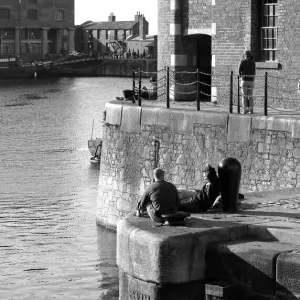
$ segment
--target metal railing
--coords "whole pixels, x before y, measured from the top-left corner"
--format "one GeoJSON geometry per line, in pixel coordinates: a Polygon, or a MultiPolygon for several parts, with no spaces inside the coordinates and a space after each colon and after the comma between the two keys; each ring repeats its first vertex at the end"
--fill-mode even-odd
{"type": "MultiPolygon", "coordinates": [[[[197,69],[196,71],[177,71],[171,70],[167,67],[156,72],[145,72],[140,69],[137,72],[134,68],[132,73],[133,81],[132,91],[135,96],[132,101],[137,101],[139,106],[142,106],[142,101],[152,99],[146,96],[143,89],[143,83],[145,78],[153,77],[157,78],[156,83],[155,99],[162,101],[166,101],[166,107],[170,109],[170,101],[171,97],[175,98],[176,94],[183,95],[188,97],[193,95],[193,101],[196,102],[196,110],[200,111],[205,102],[201,102],[202,97],[210,97],[211,102],[215,103],[211,108],[221,106],[215,101],[219,96],[229,100],[222,102],[224,107],[228,105],[229,113],[233,113],[233,108],[237,107],[237,113],[240,114],[242,109],[243,89],[246,89],[241,84],[241,77],[232,71],[228,74],[209,74],[201,72],[197,69]],[[214,95],[206,91],[212,88],[211,80],[214,80],[214,87],[220,89],[218,95],[214,95]],[[189,91],[187,92],[177,90],[173,87],[189,87],[189,91]]],[[[270,109],[287,114],[300,114],[300,75],[291,75],[284,77],[277,76],[277,74],[270,74],[266,72],[260,75],[255,75],[255,86],[253,89],[253,97],[263,110],[263,115],[267,116],[270,109]],[[277,108],[269,105],[270,99],[272,104],[279,100],[283,107],[290,102],[299,102],[299,107],[291,110],[283,108],[277,108]],[[298,88],[286,88],[295,86],[296,84],[298,88]]]]}

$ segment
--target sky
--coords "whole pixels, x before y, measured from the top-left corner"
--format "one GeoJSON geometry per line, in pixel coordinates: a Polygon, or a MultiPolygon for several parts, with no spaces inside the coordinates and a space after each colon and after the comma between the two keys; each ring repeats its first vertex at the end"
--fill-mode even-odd
{"type": "Polygon", "coordinates": [[[149,34],[157,34],[157,0],[75,0],[75,24],[78,25],[84,22],[89,20],[94,21],[108,21],[108,17],[112,12],[116,17],[116,21],[133,21],[137,11],[144,15],[149,24],[149,34]]]}

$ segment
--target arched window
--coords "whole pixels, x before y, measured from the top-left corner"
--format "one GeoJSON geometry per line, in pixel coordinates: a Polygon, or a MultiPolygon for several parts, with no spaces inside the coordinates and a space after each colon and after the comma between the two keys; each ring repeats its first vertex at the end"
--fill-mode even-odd
{"type": "Polygon", "coordinates": [[[37,20],[38,18],[38,11],[34,9],[29,9],[27,13],[27,17],[28,19],[37,20]]]}
{"type": "Polygon", "coordinates": [[[10,9],[6,8],[0,8],[0,19],[10,19],[10,9]]]}

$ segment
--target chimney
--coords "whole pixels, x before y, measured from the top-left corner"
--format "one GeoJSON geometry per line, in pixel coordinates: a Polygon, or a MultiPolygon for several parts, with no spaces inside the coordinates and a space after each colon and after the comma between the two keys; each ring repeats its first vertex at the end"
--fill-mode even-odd
{"type": "Polygon", "coordinates": [[[135,16],[135,21],[138,22],[140,17],[140,12],[137,12],[135,16]]]}
{"type": "Polygon", "coordinates": [[[139,15],[139,38],[140,40],[144,40],[146,35],[148,34],[148,23],[145,18],[143,14],[141,15],[139,15]]]}
{"type": "Polygon", "coordinates": [[[114,13],[110,13],[109,18],[108,16],[108,21],[111,22],[115,22],[116,20],[116,16],[115,18],[114,13]]]}

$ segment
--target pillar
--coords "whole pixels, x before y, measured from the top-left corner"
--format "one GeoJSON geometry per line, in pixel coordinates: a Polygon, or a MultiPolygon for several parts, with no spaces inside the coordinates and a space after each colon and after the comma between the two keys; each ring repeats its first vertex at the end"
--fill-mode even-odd
{"type": "Polygon", "coordinates": [[[69,28],[68,31],[68,54],[72,53],[75,49],[75,43],[74,39],[75,35],[75,28],[69,28]]]}
{"type": "Polygon", "coordinates": [[[3,49],[3,30],[4,29],[0,28],[0,53],[1,55],[3,51],[2,47],[3,49]]]}
{"type": "Polygon", "coordinates": [[[15,28],[15,54],[16,56],[20,56],[20,32],[19,28],[15,28]]]}
{"type": "Polygon", "coordinates": [[[48,28],[42,28],[42,54],[43,56],[47,54],[48,52],[48,28]]]}

